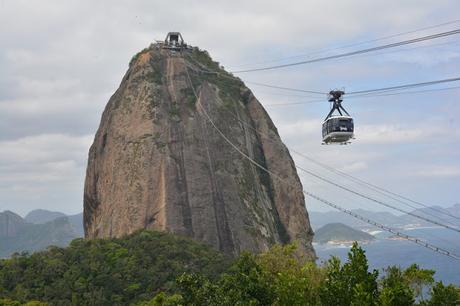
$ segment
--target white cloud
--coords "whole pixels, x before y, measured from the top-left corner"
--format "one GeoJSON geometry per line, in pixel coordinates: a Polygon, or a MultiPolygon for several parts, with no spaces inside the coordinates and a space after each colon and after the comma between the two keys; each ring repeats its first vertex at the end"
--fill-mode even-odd
{"type": "Polygon", "coordinates": [[[36,136],[31,136],[9,141],[0,141],[0,211],[4,209],[11,209],[22,214],[26,213],[32,208],[45,207],[49,209],[55,209],[70,213],[81,211],[83,186],[88,149],[92,141],[93,135],[75,136],[56,134],[45,134],[36,136]]]}
{"type": "Polygon", "coordinates": [[[366,125],[363,124],[356,126],[355,131],[356,136],[361,144],[391,144],[406,143],[425,142],[435,138],[449,138],[460,135],[459,131],[453,131],[446,127],[435,126],[427,122],[427,124],[423,126],[418,125],[413,127],[409,127],[407,125],[386,124],[366,125]]]}
{"type": "MultiPolygon", "coordinates": [[[[225,66],[261,62],[371,39],[456,19],[458,3],[453,0],[408,2],[351,0],[334,3],[316,0],[302,1],[202,1],[198,3],[186,1],[164,2],[145,0],[130,2],[44,0],[36,3],[23,0],[0,0],[0,205],[19,205],[23,211],[37,207],[60,208],[59,203],[70,203],[74,210],[80,210],[86,155],[104,106],[111,94],[116,90],[131,57],[155,39],[162,39],[169,30],[180,30],[187,42],[208,50],[213,57],[225,66]]],[[[454,140],[448,141],[447,129],[458,139],[458,123],[454,122],[446,129],[432,129],[432,123],[424,127],[413,119],[397,124],[383,117],[374,125],[357,125],[355,143],[345,147],[321,146],[321,123],[328,106],[320,103],[298,107],[269,109],[283,139],[300,152],[306,152],[322,162],[345,171],[364,173],[368,177],[379,177],[386,169],[378,164],[394,160],[402,163],[407,156],[385,151],[392,145],[422,144],[439,137],[445,140],[440,155],[458,150],[454,140]]],[[[243,75],[244,79],[293,87],[325,91],[337,87],[366,88],[416,79],[429,80],[435,76],[457,74],[459,57],[454,51],[436,52],[423,73],[413,68],[430,60],[425,51],[413,50],[398,58],[375,56],[352,58],[290,69],[243,75]],[[392,65],[396,61],[405,65],[392,65]]],[[[266,104],[285,102],[287,98],[263,93],[261,88],[261,103],[266,104]]],[[[438,102],[439,108],[451,111],[457,105],[455,96],[449,100],[438,102]]],[[[393,110],[401,116],[414,110],[409,108],[393,110]]],[[[369,112],[369,106],[355,107],[358,114],[369,112]]],[[[307,162],[292,154],[300,164],[307,162]]],[[[427,162],[422,159],[412,158],[418,162],[427,162]]],[[[331,52],[319,52],[317,57],[331,52]]]]}
{"type": "Polygon", "coordinates": [[[10,141],[0,141],[0,164],[5,165],[29,163],[44,163],[49,162],[51,163],[64,160],[72,159],[80,161],[86,159],[86,154],[93,139],[93,135],[73,136],[57,134],[46,134],[44,135],[32,136],[10,141]]]}
{"type": "Polygon", "coordinates": [[[363,170],[368,169],[368,165],[366,162],[358,161],[360,162],[356,162],[343,166],[340,170],[347,173],[357,172],[363,170]]]}
{"type": "Polygon", "coordinates": [[[449,178],[460,177],[460,167],[453,165],[448,166],[444,165],[435,165],[431,166],[425,166],[420,170],[415,173],[416,176],[434,178],[449,178]]]}

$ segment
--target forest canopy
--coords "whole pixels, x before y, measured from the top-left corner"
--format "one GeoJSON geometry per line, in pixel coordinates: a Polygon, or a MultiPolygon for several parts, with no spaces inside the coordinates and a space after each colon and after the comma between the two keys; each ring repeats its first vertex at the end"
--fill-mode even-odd
{"type": "Polygon", "coordinates": [[[295,244],[276,246],[264,253],[257,255],[246,253],[232,259],[227,257],[207,246],[189,239],[169,234],[150,231],[140,231],[122,238],[89,240],[75,239],[68,248],[51,247],[45,251],[32,254],[15,254],[12,258],[0,260],[0,305],[135,305],[139,306],[162,305],[460,305],[460,289],[453,285],[447,285],[434,280],[435,271],[420,268],[416,263],[404,269],[393,265],[382,271],[370,270],[364,250],[355,242],[344,263],[334,256],[320,266],[299,256],[295,244]]]}

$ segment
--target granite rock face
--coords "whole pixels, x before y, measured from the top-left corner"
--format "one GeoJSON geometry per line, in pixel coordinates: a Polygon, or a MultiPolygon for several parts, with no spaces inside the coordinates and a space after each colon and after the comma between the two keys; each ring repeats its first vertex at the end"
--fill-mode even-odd
{"type": "Polygon", "coordinates": [[[89,153],[84,195],[84,224],[86,238],[122,236],[144,228],[170,232],[191,237],[203,241],[228,254],[235,255],[244,250],[260,253],[276,243],[285,243],[297,240],[301,251],[309,257],[314,258],[314,251],[311,244],[313,233],[310,226],[301,184],[289,152],[282,142],[271,119],[249,89],[238,79],[232,78],[204,52],[196,48],[184,54],[172,54],[156,45],[152,45],[133,58],[119,88],[110,99],[103,113],[100,125],[89,153]],[[205,115],[203,108],[225,136],[243,152],[268,169],[284,179],[284,184],[240,155],[211,124],[205,115]],[[219,74],[206,73],[210,70],[219,71],[219,74]],[[194,95],[195,88],[198,99],[194,95]]]}

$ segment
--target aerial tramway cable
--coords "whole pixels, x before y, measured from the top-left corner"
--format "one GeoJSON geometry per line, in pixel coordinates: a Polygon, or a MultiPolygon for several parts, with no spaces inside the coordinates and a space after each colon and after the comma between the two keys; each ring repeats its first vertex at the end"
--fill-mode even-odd
{"type": "MultiPolygon", "coordinates": [[[[362,98],[374,98],[391,96],[404,95],[418,94],[422,93],[435,92],[443,91],[454,90],[460,89],[460,86],[452,86],[454,87],[449,87],[430,89],[425,90],[409,91],[397,92],[370,94],[364,94],[347,97],[347,100],[351,99],[362,98]]],[[[282,103],[264,104],[265,107],[277,107],[288,106],[308,104],[315,103],[324,102],[324,99],[314,99],[310,100],[303,100],[299,101],[282,103]]]]}
{"type": "MultiPolygon", "coordinates": [[[[425,204],[413,200],[364,181],[328,166],[325,165],[291,148],[288,149],[298,155],[327,169],[340,175],[345,176],[354,181],[359,183],[360,185],[364,185],[373,190],[405,205],[414,209],[418,208],[401,200],[393,197],[393,196],[397,196],[401,198],[423,207],[437,212],[460,220],[460,218],[442,210],[438,210],[425,204]],[[390,196],[387,194],[391,194],[390,196]]],[[[442,223],[435,221],[429,219],[398,208],[394,208],[392,205],[382,202],[385,207],[391,208],[404,213],[411,214],[415,217],[434,224],[444,227],[449,228],[448,226],[441,225],[442,223]]],[[[259,131],[249,124],[245,122],[236,116],[231,112],[225,109],[224,111],[228,112],[231,116],[240,122],[268,140],[272,140],[269,136],[259,131]]],[[[310,174],[309,171],[300,167],[295,166],[300,170],[310,174]]],[[[441,218],[428,212],[423,212],[426,214],[436,218],[441,218]]],[[[455,227],[449,227],[458,232],[460,230],[455,227]]],[[[372,201],[380,202],[378,200],[372,199],[372,201]]],[[[189,67],[193,70],[196,70],[192,67],[189,67]]],[[[446,219],[441,221],[446,222],[446,219]]],[[[449,222],[448,223],[453,224],[449,222]]]]}
{"type": "Polygon", "coordinates": [[[229,73],[245,73],[250,72],[263,71],[295,66],[319,62],[361,54],[380,50],[397,47],[401,46],[430,40],[445,37],[452,35],[460,34],[460,29],[455,29],[455,30],[444,32],[439,33],[402,41],[379,46],[365,49],[348,52],[334,55],[317,58],[308,60],[285,64],[256,68],[243,70],[231,71],[229,73]]]}
{"type": "MultiPolygon", "coordinates": [[[[455,77],[451,78],[430,81],[424,82],[412,83],[387,87],[354,91],[344,93],[347,97],[351,95],[355,98],[360,95],[372,93],[385,93],[398,90],[410,89],[419,87],[423,87],[446,83],[456,82],[460,81],[460,77],[455,77]]],[[[315,91],[305,90],[297,88],[283,87],[275,85],[253,82],[246,82],[253,84],[270,88],[286,90],[287,91],[297,92],[316,93],[321,93],[315,91]]],[[[325,92],[321,94],[328,94],[325,92]]]]}
{"type": "MultiPolygon", "coordinates": [[[[376,93],[375,96],[406,94],[405,92],[395,93],[387,93],[394,91],[430,86],[445,83],[457,82],[460,81],[460,77],[451,78],[424,82],[406,84],[388,87],[348,92],[345,93],[348,99],[366,97],[367,94],[376,93]]],[[[326,96],[328,92],[325,92],[280,86],[271,84],[267,84],[258,82],[246,81],[248,83],[269,88],[277,89],[295,92],[300,92],[316,94],[322,94],[326,96]]],[[[264,106],[298,105],[312,103],[323,102],[325,99],[313,99],[311,100],[287,103],[268,104],[264,106]]],[[[236,77],[225,75],[217,71],[213,71],[193,68],[185,64],[190,68],[203,73],[214,74],[234,79],[238,79],[236,77]]],[[[435,91],[456,89],[458,87],[451,87],[449,88],[433,89],[429,91],[435,91]]],[[[187,57],[201,67],[201,64],[189,56],[187,57]]],[[[427,91],[407,92],[407,94],[414,93],[429,92],[428,89],[427,91]]]]}
{"type": "Polygon", "coordinates": [[[430,26],[420,28],[413,30],[381,37],[369,40],[336,47],[327,48],[303,54],[281,58],[273,60],[261,61],[254,63],[250,63],[239,65],[231,66],[235,68],[243,67],[256,64],[255,65],[268,63],[279,62],[290,59],[299,58],[327,52],[332,51],[344,49],[352,47],[371,43],[405,35],[419,32],[444,26],[454,24],[460,22],[460,18],[456,20],[448,21],[446,22],[430,26]]]}
{"type": "MultiPolygon", "coordinates": [[[[304,194],[340,211],[348,214],[367,223],[378,227],[402,238],[415,243],[438,253],[460,261],[460,256],[457,255],[449,251],[426,242],[424,242],[420,239],[399,232],[391,228],[361,216],[353,212],[347,210],[314,194],[303,190],[304,194]]],[[[205,116],[212,126],[225,141],[236,151],[255,166],[261,169],[280,181],[284,184],[289,184],[286,180],[269,170],[265,167],[254,160],[235,145],[216,125],[202,104],[192,82],[185,60],[183,60],[184,62],[186,74],[190,85],[197,102],[197,104],[200,108],[205,116]]]]}
{"type": "Polygon", "coordinates": [[[374,89],[363,90],[351,92],[347,92],[347,96],[350,95],[365,94],[369,93],[382,92],[387,92],[389,91],[405,89],[417,87],[422,87],[434,85],[443,83],[447,83],[460,81],[460,77],[453,77],[455,78],[451,78],[445,79],[432,81],[417,83],[407,84],[389,87],[380,88],[374,89]]]}

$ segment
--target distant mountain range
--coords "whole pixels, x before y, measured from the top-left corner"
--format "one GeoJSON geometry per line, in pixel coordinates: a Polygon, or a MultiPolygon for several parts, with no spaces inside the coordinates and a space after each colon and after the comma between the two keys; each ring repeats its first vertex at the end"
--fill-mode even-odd
{"type": "Polygon", "coordinates": [[[339,243],[356,241],[361,242],[373,241],[375,237],[369,234],[340,223],[329,223],[320,228],[315,232],[314,241],[315,242],[323,244],[326,243],[339,243]]]}
{"type": "Polygon", "coordinates": [[[0,258],[7,257],[16,252],[20,252],[27,251],[31,252],[45,249],[48,245],[67,246],[71,240],[84,236],[82,221],[82,214],[67,216],[63,213],[44,210],[34,210],[24,218],[10,211],[5,211],[0,213],[0,258]]]}
{"type": "MultiPolygon", "coordinates": [[[[68,245],[72,239],[84,236],[83,221],[83,214],[69,215],[59,212],[38,209],[30,212],[24,218],[10,211],[0,212],[0,258],[7,257],[16,252],[27,251],[31,252],[44,249],[49,245],[64,246],[68,245]]],[[[338,211],[320,212],[310,211],[309,215],[311,224],[315,232],[315,240],[320,241],[322,233],[319,228],[331,223],[340,223],[345,226],[357,229],[371,229],[370,225],[338,211]]],[[[407,214],[398,216],[388,212],[377,212],[361,209],[357,209],[352,211],[364,217],[394,228],[399,228],[433,226],[432,224],[407,214]]],[[[433,207],[437,210],[445,212],[445,214],[426,208],[415,210],[410,213],[434,219],[433,215],[438,216],[437,221],[460,225],[460,203],[447,208],[433,207]]],[[[333,232],[337,232],[337,226],[335,226],[333,232]]]]}
{"type": "MultiPolygon", "coordinates": [[[[351,211],[362,216],[382,224],[396,228],[434,226],[432,223],[421,220],[411,215],[407,214],[398,216],[388,212],[377,212],[360,209],[356,209],[351,211]]],[[[351,227],[364,229],[372,227],[372,226],[351,216],[338,211],[320,212],[310,211],[309,214],[310,221],[313,229],[317,229],[329,223],[342,223],[351,227]]],[[[432,219],[441,223],[449,223],[456,225],[460,228],[460,204],[456,204],[447,208],[443,208],[436,206],[431,208],[424,208],[410,211],[412,215],[417,215],[425,218],[432,219]],[[445,213],[437,212],[441,211],[445,213]]],[[[407,211],[406,207],[399,205],[398,207],[407,211]]]]}

